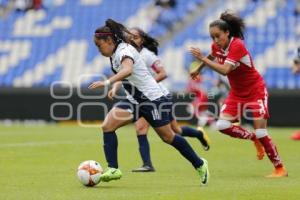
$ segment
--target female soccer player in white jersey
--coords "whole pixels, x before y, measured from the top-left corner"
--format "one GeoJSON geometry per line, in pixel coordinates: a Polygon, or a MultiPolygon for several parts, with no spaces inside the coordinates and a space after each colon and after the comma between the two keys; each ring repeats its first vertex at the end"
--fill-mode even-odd
{"type": "Polygon", "coordinates": [[[129,32],[123,25],[112,20],[108,19],[104,25],[96,30],[94,34],[94,41],[100,52],[104,56],[110,58],[112,70],[115,74],[105,81],[97,81],[92,83],[89,87],[91,89],[107,87],[112,84],[121,81],[127,95],[127,99],[121,101],[113,108],[108,112],[102,125],[105,156],[109,166],[101,176],[101,181],[107,182],[113,180],[121,179],[122,174],[118,166],[117,152],[118,142],[117,137],[115,132],[118,128],[138,119],[138,118],[143,117],[147,120],[164,142],[171,145],[179,151],[183,157],[187,159],[199,173],[201,185],[205,185],[208,183],[209,175],[207,160],[199,158],[192,148],[184,138],[174,133],[170,125],[170,118],[172,106],[168,100],[164,95],[162,89],[150,73],[141,57],[139,53],[133,46],[128,43],[125,34],[129,32]]]}
{"type": "Polygon", "coordinates": [[[288,175],[287,171],[284,166],[280,158],[276,147],[268,133],[267,128],[267,119],[269,118],[268,107],[268,95],[264,80],[260,74],[256,70],[249,52],[243,42],[245,25],[243,19],[232,13],[228,12],[224,12],[219,19],[212,22],[209,27],[209,31],[213,42],[211,48],[211,54],[207,57],[203,56],[199,48],[191,48],[191,53],[198,59],[204,63],[198,67],[198,72],[192,73],[192,77],[195,77],[204,65],[209,67],[219,73],[227,76],[231,87],[229,94],[224,103],[221,109],[220,119],[216,122],[219,131],[232,137],[254,141],[256,145],[258,159],[262,159],[265,151],[274,167],[274,172],[267,177],[284,177],[288,175]],[[255,132],[251,132],[239,126],[233,125],[232,122],[239,119],[249,113],[251,113],[255,132]],[[214,63],[213,59],[217,60],[214,63]]]}
{"type": "MultiPolygon", "coordinates": [[[[172,97],[169,91],[166,87],[161,81],[165,79],[167,76],[161,61],[157,56],[158,52],[158,41],[153,38],[142,30],[138,28],[130,28],[131,40],[137,45],[137,49],[151,74],[159,84],[162,90],[164,95],[172,102],[172,97]]],[[[140,153],[143,163],[142,167],[132,170],[132,172],[148,172],[155,171],[151,161],[150,150],[149,141],[148,143],[147,135],[149,128],[149,123],[142,117],[135,122],[135,126],[139,145],[139,149],[140,153]]],[[[204,132],[187,126],[180,127],[175,119],[170,115],[171,128],[175,133],[185,137],[195,137],[200,141],[203,146],[204,150],[208,151],[209,147],[207,136],[204,132]]],[[[111,90],[116,91],[116,89],[114,88],[111,90]]]]}

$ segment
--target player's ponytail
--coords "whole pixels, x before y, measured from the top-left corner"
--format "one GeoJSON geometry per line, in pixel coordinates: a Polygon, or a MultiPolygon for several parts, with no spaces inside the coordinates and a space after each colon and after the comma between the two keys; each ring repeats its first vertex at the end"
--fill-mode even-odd
{"type": "Polygon", "coordinates": [[[241,38],[239,39],[244,39],[244,36],[245,24],[243,20],[243,19],[236,15],[227,11],[226,11],[221,14],[220,19],[223,20],[229,25],[230,29],[230,35],[236,37],[241,38]]]}
{"type": "Polygon", "coordinates": [[[135,28],[131,28],[137,31],[140,36],[143,40],[142,47],[144,47],[151,51],[155,54],[157,55],[158,53],[158,48],[159,44],[157,40],[149,35],[141,29],[140,28],[134,27],[135,28]]]}
{"type": "Polygon", "coordinates": [[[230,37],[237,37],[241,39],[244,39],[244,36],[245,24],[242,18],[231,12],[227,11],[226,11],[221,14],[220,19],[213,21],[210,25],[210,27],[217,26],[222,30],[225,31],[229,31],[230,33],[230,37]]]}
{"type": "Polygon", "coordinates": [[[100,27],[101,28],[96,29],[95,33],[95,37],[99,39],[107,39],[107,37],[111,37],[116,44],[120,43],[122,41],[126,42],[126,38],[123,31],[125,31],[127,30],[122,24],[118,23],[111,19],[107,19],[104,26],[100,27]]]}
{"type": "Polygon", "coordinates": [[[95,37],[99,39],[105,39],[110,36],[117,45],[122,42],[129,43],[134,46],[136,47],[136,45],[129,40],[128,41],[128,37],[126,37],[126,34],[130,34],[129,30],[122,24],[115,21],[111,19],[107,19],[105,22],[105,26],[96,29],[95,33],[95,37]]]}
{"type": "Polygon", "coordinates": [[[114,35],[114,36],[113,40],[114,39],[116,43],[119,43],[123,41],[124,42],[128,42],[126,37],[125,34],[126,33],[130,33],[125,26],[120,23],[117,22],[111,19],[107,19],[105,23],[105,26],[109,27],[111,31],[114,35]]]}

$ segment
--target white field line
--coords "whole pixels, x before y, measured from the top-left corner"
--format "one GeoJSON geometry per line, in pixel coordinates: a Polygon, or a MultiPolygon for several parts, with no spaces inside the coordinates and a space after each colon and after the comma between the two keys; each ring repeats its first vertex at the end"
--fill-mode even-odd
{"type": "Polygon", "coordinates": [[[87,144],[96,142],[93,140],[87,140],[89,141],[55,141],[41,142],[32,142],[14,143],[0,144],[0,148],[20,147],[32,147],[49,146],[53,145],[70,144],[87,144]]]}

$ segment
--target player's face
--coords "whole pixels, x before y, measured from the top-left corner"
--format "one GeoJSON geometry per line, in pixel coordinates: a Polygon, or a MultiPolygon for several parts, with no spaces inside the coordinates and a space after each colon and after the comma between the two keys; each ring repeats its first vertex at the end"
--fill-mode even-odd
{"type": "Polygon", "coordinates": [[[221,30],[218,26],[213,26],[212,28],[211,26],[209,30],[210,34],[210,35],[213,40],[220,48],[225,49],[226,49],[229,43],[229,31],[225,31],[221,30]]]}
{"type": "Polygon", "coordinates": [[[115,48],[115,45],[110,37],[109,38],[105,40],[103,39],[94,38],[94,42],[96,46],[97,46],[100,53],[104,56],[108,57],[112,56],[114,48],[115,48]]]}
{"type": "Polygon", "coordinates": [[[131,40],[139,47],[141,47],[143,42],[143,40],[141,36],[139,34],[137,30],[133,29],[131,29],[130,32],[132,35],[131,40]]]}

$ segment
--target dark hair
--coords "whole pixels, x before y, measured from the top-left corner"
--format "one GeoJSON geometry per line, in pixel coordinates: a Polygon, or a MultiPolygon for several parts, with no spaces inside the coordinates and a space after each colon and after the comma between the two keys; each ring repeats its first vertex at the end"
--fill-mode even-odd
{"type": "Polygon", "coordinates": [[[136,27],[132,28],[130,28],[137,31],[139,35],[143,38],[143,41],[142,46],[148,49],[153,52],[153,53],[157,55],[158,53],[158,48],[159,44],[157,40],[149,35],[141,29],[136,27]]]}
{"type": "Polygon", "coordinates": [[[237,37],[241,39],[244,39],[244,36],[245,24],[243,19],[235,14],[228,11],[226,11],[221,14],[220,19],[214,21],[208,26],[211,27],[218,26],[221,30],[230,32],[230,37],[237,37]]]}
{"type": "Polygon", "coordinates": [[[155,3],[155,5],[160,6],[170,6],[171,8],[175,8],[177,4],[177,1],[175,0],[156,0],[155,3]]]}
{"type": "Polygon", "coordinates": [[[107,19],[104,26],[100,27],[95,30],[94,35],[97,39],[102,39],[106,40],[109,37],[111,37],[116,44],[117,45],[122,42],[125,42],[130,44],[136,47],[136,45],[131,41],[127,39],[129,38],[125,35],[128,34],[130,34],[129,30],[122,24],[115,21],[111,19],[107,19]]]}

